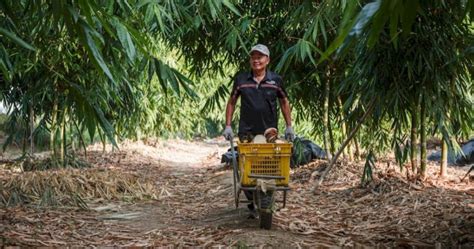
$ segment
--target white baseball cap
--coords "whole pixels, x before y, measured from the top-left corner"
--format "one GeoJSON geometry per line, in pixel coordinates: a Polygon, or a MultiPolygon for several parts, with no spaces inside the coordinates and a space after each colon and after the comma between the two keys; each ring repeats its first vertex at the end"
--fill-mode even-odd
{"type": "Polygon", "coordinates": [[[270,56],[270,52],[267,46],[266,46],[262,44],[258,44],[254,46],[253,46],[250,52],[251,54],[253,51],[257,51],[267,56],[270,56]]]}

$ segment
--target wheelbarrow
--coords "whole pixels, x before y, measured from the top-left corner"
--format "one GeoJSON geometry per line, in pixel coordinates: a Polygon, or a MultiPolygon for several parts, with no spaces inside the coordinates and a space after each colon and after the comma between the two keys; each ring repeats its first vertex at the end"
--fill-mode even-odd
{"type": "Polygon", "coordinates": [[[237,143],[239,157],[238,164],[236,159],[233,139],[230,140],[233,168],[233,180],[235,203],[237,209],[240,203],[252,203],[257,210],[258,214],[260,228],[267,229],[271,229],[273,213],[276,209],[275,203],[282,203],[282,209],[286,206],[287,193],[290,189],[288,185],[289,181],[291,151],[292,143],[237,143]],[[243,191],[247,191],[253,196],[252,200],[243,200],[239,197],[243,191]],[[276,192],[282,192],[283,196],[280,200],[276,200],[276,192]]]}

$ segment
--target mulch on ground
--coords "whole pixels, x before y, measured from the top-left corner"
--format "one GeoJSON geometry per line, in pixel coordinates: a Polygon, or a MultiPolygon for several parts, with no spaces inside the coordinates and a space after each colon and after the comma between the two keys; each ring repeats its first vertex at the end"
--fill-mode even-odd
{"type": "MultiPolygon", "coordinates": [[[[425,181],[408,178],[405,171],[401,172],[390,158],[378,161],[374,170],[374,180],[366,186],[361,185],[363,162],[358,163],[341,161],[330,173],[318,192],[314,194],[309,180],[312,172],[323,170],[327,163],[320,160],[291,171],[291,191],[286,208],[278,210],[274,215],[273,231],[260,230],[256,220],[248,220],[245,207],[235,209],[233,201],[231,170],[220,164],[214,145],[205,150],[206,145],[180,141],[168,144],[155,144],[130,143],[119,151],[103,153],[91,151],[87,158],[94,166],[88,172],[105,172],[116,177],[132,175],[145,182],[152,183],[154,196],[151,200],[88,199],[88,210],[73,206],[43,207],[33,205],[0,208],[0,245],[38,246],[62,246],[66,245],[89,246],[200,246],[209,247],[218,245],[235,247],[244,246],[258,247],[262,246],[285,247],[375,246],[392,247],[459,247],[472,248],[474,244],[474,188],[471,177],[461,181],[467,168],[449,168],[449,179],[440,179],[437,174],[438,166],[431,164],[425,181]],[[191,160],[196,160],[198,164],[188,165],[191,160]],[[169,154],[175,151],[176,159],[169,154]]],[[[1,169],[0,178],[3,184],[24,173],[7,173],[1,169]]],[[[71,170],[63,170],[65,175],[71,174],[71,170]]]]}

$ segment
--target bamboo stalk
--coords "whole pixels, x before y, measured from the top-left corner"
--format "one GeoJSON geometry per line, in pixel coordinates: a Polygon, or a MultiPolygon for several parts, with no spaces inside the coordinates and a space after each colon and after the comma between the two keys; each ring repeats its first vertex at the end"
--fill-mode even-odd
{"type": "Polygon", "coordinates": [[[420,118],[420,142],[421,146],[420,157],[420,176],[425,179],[426,173],[427,158],[426,143],[426,107],[424,97],[421,103],[420,118]]]}
{"type": "Polygon", "coordinates": [[[410,152],[410,159],[411,163],[412,171],[414,175],[416,174],[417,166],[417,156],[418,152],[417,147],[418,142],[417,139],[417,123],[416,106],[412,108],[411,119],[411,136],[410,140],[411,145],[410,152]]]}
{"type": "Polygon", "coordinates": [[[102,144],[102,153],[105,153],[106,152],[106,148],[105,133],[104,135],[100,129],[98,129],[98,133],[102,144]]]}
{"type": "Polygon", "coordinates": [[[76,138],[75,137],[71,137],[71,152],[74,156],[76,153],[76,147],[75,142],[76,138]]]}
{"type": "Polygon", "coordinates": [[[447,175],[447,164],[448,152],[448,148],[446,140],[443,137],[442,142],[441,159],[440,172],[440,176],[442,177],[446,177],[447,175]]]}
{"type": "Polygon", "coordinates": [[[64,166],[65,161],[65,139],[65,124],[66,112],[66,108],[64,108],[61,122],[60,133],[60,161],[63,167],[64,166]]]}
{"type": "MultiPolygon", "coordinates": [[[[349,144],[348,144],[346,149],[343,153],[344,153],[343,156],[345,153],[346,150],[347,151],[347,154],[350,161],[353,161],[353,157],[351,148],[351,144],[349,141],[349,144]]],[[[347,136],[347,130],[346,125],[344,121],[342,121],[341,128],[342,136],[345,137],[347,136]]]]}
{"type": "Polygon", "coordinates": [[[23,156],[26,155],[27,151],[27,147],[28,139],[29,134],[28,129],[24,129],[23,133],[22,146],[22,152],[23,156]]]}
{"type": "Polygon", "coordinates": [[[67,158],[66,156],[68,152],[67,149],[67,117],[68,109],[66,106],[65,110],[63,124],[63,128],[62,126],[63,132],[63,137],[64,145],[63,143],[64,149],[63,147],[65,159],[65,167],[67,164],[67,158]]]}
{"type": "Polygon", "coordinates": [[[30,128],[30,155],[33,155],[34,151],[34,121],[35,123],[34,115],[34,111],[32,103],[31,102],[29,114],[30,128]]]}
{"type": "Polygon", "coordinates": [[[328,117],[328,122],[327,124],[329,137],[330,147],[331,155],[334,155],[335,146],[335,142],[333,134],[332,125],[329,118],[328,117]]]}
{"type": "Polygon", "coordinates": [[[329,91],[330,89],[328,80],[325,80],[324,89],[323,117],[323,135],[324,145],[328,161],[331,160],[332,156],[331,149],[329,143],[329,126],[328,128],[329,120],[329,91]]]}
{"type": "Polygon", "coordinates": [[[331,155],[334,155],[335,147],[335,143],[332,126],[331,121],[330,117],[329,119],[330,110],[333,108],[331,98],[331,94],[330,96],[331,91],[331,87],[329,79],[331,75],[331,68],[328,72],[328,79],[326,80],[327,84],[327,98],[328,104],[327,115],[327,123],[329,138],[331,155]]]}
{"type": "Polygon", "coordinates": [[[57,120],[58,104],[57,97],[55,97],[54,100],[52,112],[51,122],[50,133],[50,151],[54,154],[52,155],[56,155],[55,144],[55,140],[56,124],[57,120]]]}
{"type": "MultiPolygon", "coordinates": [[[[114,139],[118,145],[118,136],[116,133],[114,136],[114,139]]],[[[112,146],[112,151],[114,152],[116,150],[115,146],[112,146]]]]}
{"type": "Polygon", "coordinates": [[[360,158],[361,153],[360,150],[359,146],[358,137],[356,136],[354,136],[353,141],[354,139],[355,155],[355,159],[358,161],[360,158]]]}
{"type": "MultiPolygon", "coordinates": [[[[321,184],[326,176],[332,168],[344,149],[349,143],[351,139],[355,136],[357,132],[360,128],[362,124],[371,113],[375,104],[375,98],[373,98],[370,103],[368,108],[364,114],[359,120],[349,135],[340,147],[333,158],[331,160],[329,164],[326,168],[321,175],[319,179],[316,183],[312,191],[316,192],[318,188],[321,184]]],[[[317,171],[314,171],[311,175],[311,181],[314,181],[315,176],[316,178],[317,171]]]]}
{"type": "MultiPolygon", "coordinates": [[[[347,127],[343,111],[342,110],[342,102],[340,97],[337,98],[338,102],[339,107],[340,105],[341,111],[341,115],[342,121],[341,126],[342,132],[342,136],[345,137],[347,136],[347,127]]],[[[354,160],[351,143],[349,141],[349,143],[347,146],[347,152],[349,160],[352,161],[354,160]]]]}
{"type": "Polygon", "coordinates": [[[83,130],[84,126],[83,125],[80,129],[76,121],[73,119],[72,121],[78,133],[79,143],[80,147],[81,145],[84,151],[84,156],[87,160],[87,150],[85,142],[83,136],[83,130]]]}

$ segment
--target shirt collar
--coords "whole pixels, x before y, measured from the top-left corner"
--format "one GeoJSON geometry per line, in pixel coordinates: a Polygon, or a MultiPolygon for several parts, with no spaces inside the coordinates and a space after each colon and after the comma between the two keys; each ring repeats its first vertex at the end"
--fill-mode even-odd
{"type": "MultiPolygon", "coordinates": [[[[261,82],[262,83],[269,81],[271,77],[270,76],[270,71],[267,69],[266,68],[265,76],[261,82]]],[[[248,81],[249,80],[252,80],[253,82],[253,71],[250,71],[247,76],[248,81]]]]}

